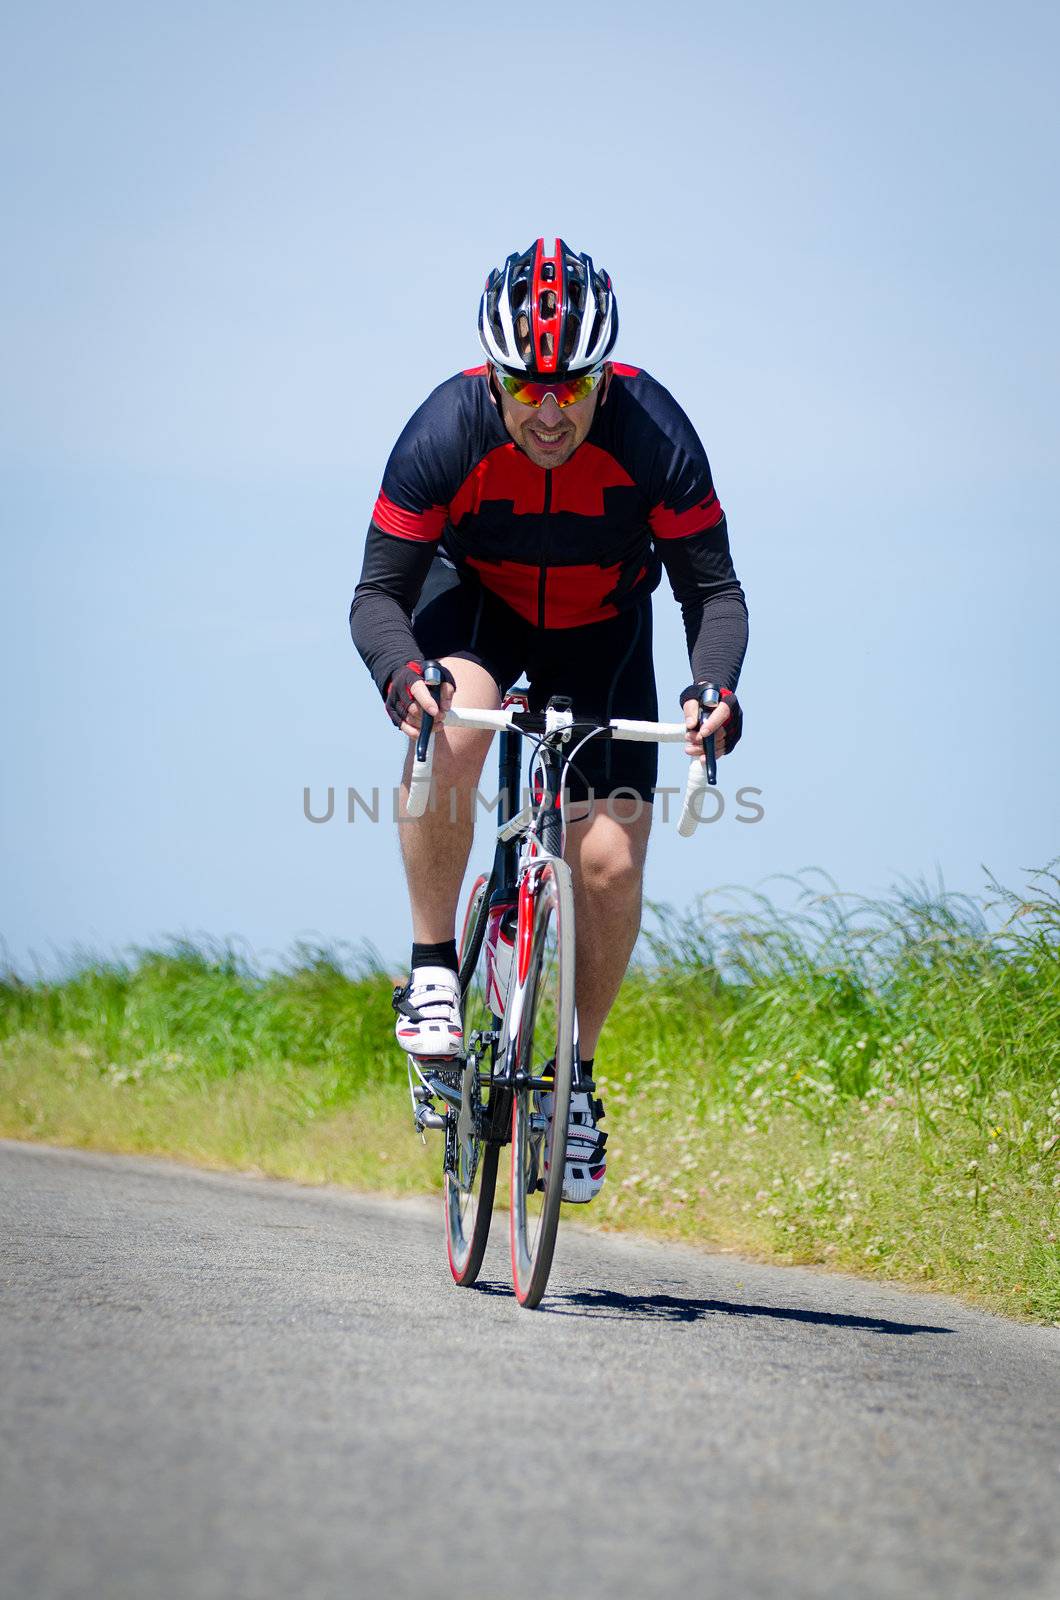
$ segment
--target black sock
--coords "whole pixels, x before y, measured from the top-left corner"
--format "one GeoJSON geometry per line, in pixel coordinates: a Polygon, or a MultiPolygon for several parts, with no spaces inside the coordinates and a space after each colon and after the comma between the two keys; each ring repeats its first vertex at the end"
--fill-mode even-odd
{"type": "Polygon", "coordinates": [[[444,967],[455,973],[459,971],[455,939],[451,939],[447,941],[431,944],[413,942],[410,966],[412,970],[426,966],[444,967]]]}

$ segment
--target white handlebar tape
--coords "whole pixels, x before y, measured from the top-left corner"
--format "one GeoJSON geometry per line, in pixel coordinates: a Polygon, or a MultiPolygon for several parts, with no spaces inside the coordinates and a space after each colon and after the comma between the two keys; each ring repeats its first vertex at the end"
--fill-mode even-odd
{"type": "Polygon", "coordinates": [[[504,731],[512,726],[512,709],[486,710],[450,707],[446,715],[446,721],[449,726],[504,731]]]}
{"type": "Polygon", "coordinates": [[[434,752],[434,740],[432,736],[428,743],[426,758],[421,762],[414,757],[407,804],[407,814],[413,817],[423,816],[427,808],[430,794],[434,752]]]}
{"type": "Polygon", "coordinates": [[[684,723],[664,723],[626,719],[612,719],[609,724],[615,739],[636,742],[670,743],[683,742],[688,736],[688,731],[684,723]]]}
{"type": "Polygon", "coordinates": [[[702,791],[708,787],[705,764],[697,758],[693,758],[690,763],[681,816],[678,827],[678,834],[683,837],[691,836],[702,819],[698,801],[702,791]]]}

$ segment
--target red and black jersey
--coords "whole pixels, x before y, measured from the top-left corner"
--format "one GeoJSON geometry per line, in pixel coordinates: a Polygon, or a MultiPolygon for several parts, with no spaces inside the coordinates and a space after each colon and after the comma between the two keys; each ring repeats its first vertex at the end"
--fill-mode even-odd
{"type": "Polygon", "coordinates": [[[410,618],[431,563],[439,555],[530,624],[544,631],[577,628],[614,617],[655,589],[664,566],[683,613],[694,680],[735,689],[747,641],[746,605],[729,553],[725,515],[717,499],[705,451],[687,417],[669,393],[643,370],[615,363],[609,390],[597,408],[589,434],[567,462],[553,469],[539,468],[512,442],[489,388],[485,366],[460,373],[438,387],[411,418],[390,455],[368,533],[363,567],[349,616],[353,639],[382,693],[394,671],[420,655],[410,618]]]}

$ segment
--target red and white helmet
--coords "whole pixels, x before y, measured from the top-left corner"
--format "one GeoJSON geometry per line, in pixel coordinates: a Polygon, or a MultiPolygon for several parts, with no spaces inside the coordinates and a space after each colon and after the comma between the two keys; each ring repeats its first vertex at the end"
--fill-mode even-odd
{"type": "Polygon", "coordinates": [[[595,268],[589,255],[575,253],[559,238],[550,253],[541,237],[528,250],[510,255],[502,268],[491,270],[479,307],[479,336],[488,358],[498,366],[514,374],[529,373],[542,379],[560,379],[598,367],[613,349],[618,333],[617,305],[608,273],[595,268]]]}

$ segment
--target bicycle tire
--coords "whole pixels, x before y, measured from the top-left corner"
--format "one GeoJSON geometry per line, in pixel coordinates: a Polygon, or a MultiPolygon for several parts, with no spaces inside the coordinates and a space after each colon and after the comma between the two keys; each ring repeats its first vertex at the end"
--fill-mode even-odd
{"type": "Polygon", "coordinates": [[[510,1243],[513,1283],[518,1302],[529,1310],[537,1306],[545,1292],[554,1256],[562,1194],[573,1070],[575,1020],[574,905],[569,866],[561,859],[550,859],[538,870],[534,895],[520,897],[520,920],[533,916],[529,937],[521,925],[517,935],[517,951],[528,950],[515,1048],[515,1072],[539,1078],[548,1060],[553,1061],[553,1111],[550,1133],[542,1129],[543,1117],[536,1108],[534,1089],[518,1086],[513,1090],[510,1223],[510,1243]],[[535,1195],[543,1189],[539,1206],[535,1195]]]}
{"type": "MultiPolygon", "coordinates": [[[[488,1106],[483,1108],[478,1078],[479,1057],[466,1057],[462,1083],[462,1103],[454,1139],[456,1170],[451,1170],[447,1160],[444,1178],[444,1206],[448,1260],[455,1284],[470,1287],[478,1278],[492,1220],[499,1155],[499,1143],[479,1137],[488,1106]]],[[[462,930],[459,958],[462,1021],[465,1051],[475,1030],[494,1025],[486,1004],[485,965],[485,939],[491,878],[484,874],[477,879],[470,892],[462,930]]],[[[483,1059],[491,1066],[496,1048],[491,1045],[483,1059]]]]}

